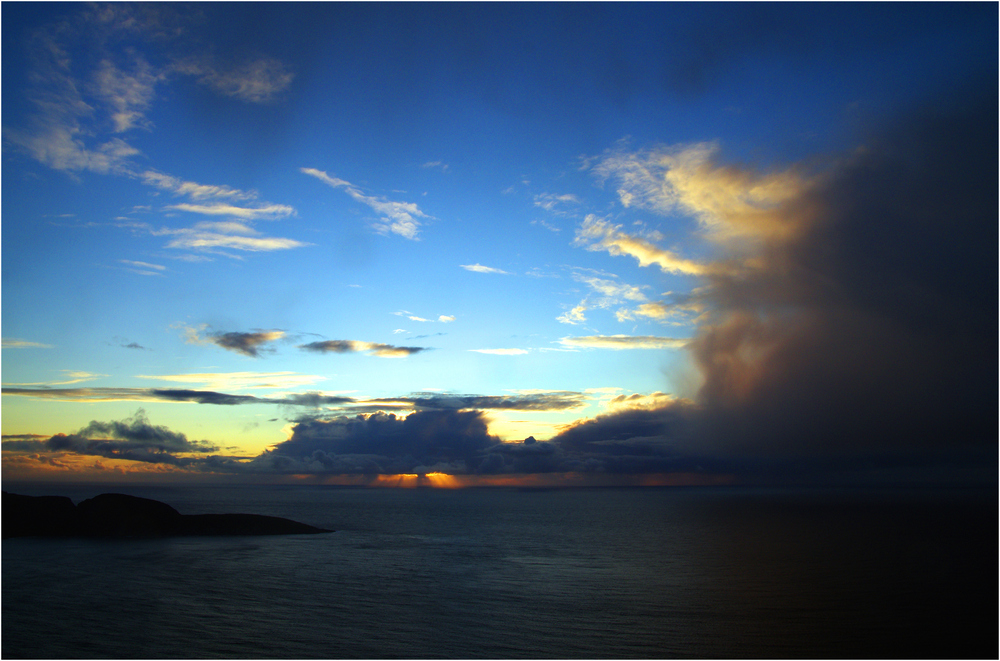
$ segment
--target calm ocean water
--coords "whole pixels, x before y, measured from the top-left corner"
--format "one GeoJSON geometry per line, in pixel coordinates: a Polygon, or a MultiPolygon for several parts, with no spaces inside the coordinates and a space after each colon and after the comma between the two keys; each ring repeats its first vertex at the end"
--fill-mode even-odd
{"type": "Polygon", "coordinates": [[[679,488],[591,489],[376,489],[329,487],[25,487],[4,483],[7,492],[69,495],[75,502],[109,490],[160,499],[184,513],[243,512],[277,515],[337,531],[317,536],[186,538],[129,541],[10,539],[2,543],[2,656],[8,658],[479,658],[850,657],[997,658],[997,493],[954,490],[910,491],[780,491],[679,488]]]}

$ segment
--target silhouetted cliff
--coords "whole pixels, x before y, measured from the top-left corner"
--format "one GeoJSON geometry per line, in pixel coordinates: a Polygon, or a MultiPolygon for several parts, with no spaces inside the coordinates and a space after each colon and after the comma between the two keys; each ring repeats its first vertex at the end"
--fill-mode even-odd
{"type": "Polygon", "coordinates": [[[2,492],[2,534],[4,538],[29,536],[52,537],[87,537],[120,538],[187,536],[309,534],[332,532],[279,517],[250,514],[217,514],[183,515],[167,504],[154,500],[121,494],[103,494],[83,501],[76,507],[69,498],[57,496],[34,497],[2,492]]]}

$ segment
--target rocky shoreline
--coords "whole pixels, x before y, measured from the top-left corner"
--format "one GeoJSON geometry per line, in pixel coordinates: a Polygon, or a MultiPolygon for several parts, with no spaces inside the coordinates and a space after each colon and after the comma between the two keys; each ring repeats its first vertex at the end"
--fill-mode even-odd
{"type": "Polygon", "coordinates": [[[115,493],[102,494],[75,505],[67,496],[28,496],[3,492],[2,497],[2,538],[28,537],[148,538],[184,536],[214,536],[315,534],[333,531],[278,517],[253,514],[215,514],[183,515],[169,505],[155,500],[115,493]]]}

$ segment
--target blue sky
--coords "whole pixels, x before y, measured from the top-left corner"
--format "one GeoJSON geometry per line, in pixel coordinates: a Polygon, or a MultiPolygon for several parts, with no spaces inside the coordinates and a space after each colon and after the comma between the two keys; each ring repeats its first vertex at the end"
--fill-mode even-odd
{"type": "MultiPolygon", "coordinates": [[[[863,458],[889,472],[923,476],[940,463],[977,462],[985,445],[968,432],[959,443],[917,442],[887,421],[904,417],[907,383],[934,401],[964,393],[942,384],[945,359],[934,348],[955,341],[953,324],[929,324],[895,302],[916,296],[935,320],[955,319],[955,270],[943,275],[917,256],[935,240],[941,264],[956,259],[969,279],[995,276],[996,198],[974,186],[959,205],[955,188],[917,207],[910,193],[940,179],[937,167],[995,182],[996,6],[949,4],[3,4],[2,284],[4,478],[165,479],[194,476],[280,479],[299,474],[317,479],[431,472],[498,480],[503,476],[573,476],[584,483],[655,474],[661,481],[745,481],[863,458]],[[839,392],[867,402],[845,418],[839,392]],[[848,443],[847,460],[834,435],[865,436],[871,443],[848,443]],[[912,177],[898,182],[894,158],[913,166],[912,177]],[[940,130],[987,131],[982,142],[940,130]],[[984,142],[993,162],[963,149],[984,142]],[[962,162],[945,167],[933,159],[946,151],[962,162]]],[[[964,408],[918,424],[926,430],[982,422],[982,370],[963,356],[946,356],[975,395],[964,408]]],[[[965,322],[969,353],[991,350],[994,320],[965,322]]],[[[962,310],[983,307],[959,295],[962,310]]]]}

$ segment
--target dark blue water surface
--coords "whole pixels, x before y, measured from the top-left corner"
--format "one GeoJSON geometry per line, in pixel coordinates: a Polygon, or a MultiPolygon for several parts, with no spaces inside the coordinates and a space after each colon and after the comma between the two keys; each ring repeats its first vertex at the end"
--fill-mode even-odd
{"type": "Polygon", "coordinates": [[[112,490],[162,500],[184,513],[245,512],[281,516],[337,531],[325,535],[154,539],[129,541],[9,539],[2,544],[2,654],[4,658],[484,658],[844,657],[997,658],[997,494],[962,490],[824,491],[681,488],[585,489],[375,489],[332,487],[22,487],[4,483],[7,492],[68,495],[76,501],[112,490]]]}

